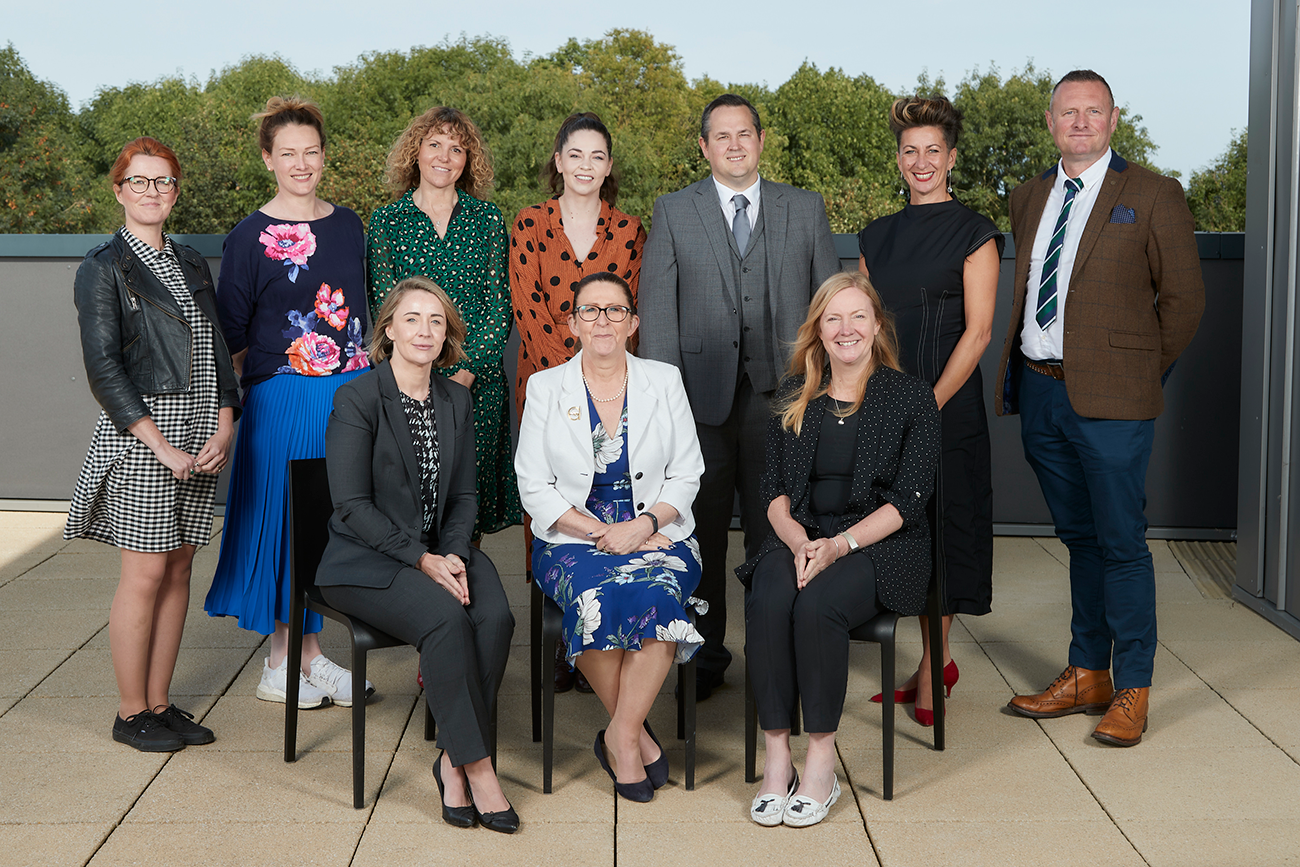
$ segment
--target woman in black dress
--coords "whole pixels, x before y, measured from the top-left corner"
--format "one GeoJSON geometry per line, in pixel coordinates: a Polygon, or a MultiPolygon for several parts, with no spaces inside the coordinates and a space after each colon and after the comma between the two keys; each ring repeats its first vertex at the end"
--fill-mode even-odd
{"type": "MultiPolygon", "coordinates": [[[[860,270],[868,276],[896,320],[901,368],[932,385],[941,414],[942,436],[941,479],[932,508],[942,507],[946,582],[941,594],[944,608],[942,623],[945,688],[950,692],[959,675],[950,654],[948,640],[953,614],[981,615],[990,612],[992,593],[992,497],[989,440],[979,362],[991,336],[999,267],[1004,237],[991,221],[954,200],[950,180],[963,116],[947,99],[914,97],[895,100],[888,119],[898,142],[897,162],[910,197],[902,211],[874,221],[859,234],[860,270]]],[[[932,725],[929,646],[927,617],[919,617],[924,651],[918,671],[896,693],[897,702],[916,702],[916,718],[923,725],[932,725]]]]}

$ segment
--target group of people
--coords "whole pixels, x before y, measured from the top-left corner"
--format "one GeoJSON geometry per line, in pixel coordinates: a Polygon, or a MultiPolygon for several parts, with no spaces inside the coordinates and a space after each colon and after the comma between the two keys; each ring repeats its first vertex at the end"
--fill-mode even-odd
{"type": "MultiPolygon", "coordinates": [[[[525,520],[528,573],[565,613],[556,682],[576,668],[610,714],[592,749],[622,798],[646,802],[669,780],[668,758],[646,719],[672,665],[695,658],[700,699],[726,681],[726,538],[737,495],[744,534],[745,654],[766,745],[764,777],[750,814],[759,825],[816,825],[839,797],[835,738],[846,697],[849,631],[884,611],[920,615],[929,591],[939,594],[941,635],[943,690],[959,679],[947,642],[953,614],[987,614],[992,600],[992,492],[989,439],[978,363],[991,337],[1003,238],[992,222],[956,201],[950,181],[963,119],[946,98],[902,98],[890,110],[905,207],[859,233],[859,269],[842,273],[820,195],[759,177],[765,134],[757,109],[739,95],[722,94],[703,110],[699,143],[711,176],[656,201],[648,238],[639,219],[618,210],[613,138],[596,114],[566,118],[541,174],[554,196],[506,221],[486,196],[493,170],[479,129],[459,110],[437,106],[412,121],[388,154],[387,181],[395,201],[374,211],[367,236],[356,213],[316,197],[327,144],[320,109],[305,100],[272,98],[259,116],[259,146],[278,193],[228,235],[216,285],[201,257],[162,232],[183,178],[173,151],[149,137],[128,143],[111,171],[125,225],[77,271],[75,293],[89,384],[102,409],[64,532],[120,547],[122,572],[109,623],[120,701],[112,737],[146,752],[213,742],[214,733],[170,701],[169,686],[183,630],[194,550],[209,541],[217,474],[233,459],[221,554],[205,608],[271,638],[257,697],[284,702],[288,677],[300,677],[299,706],[348,705],[374,692],[320,652],[320,617],[308,615],[301,671],[288,672],[287,461],[325,456],[334,508],[317,582],[327,601],[416,646],[427,703],[440,723],[435,776],[445,822],[512,833],[520,823],[492,768],[490,725],[515,623],[494,564],[476,547],[479,536],[525,520]],[[504,349],[511,327],[518,329],[518,448],[512,453],[504,349]],[[809,739],[801,776],[788,739],[800,703],[809,739]],[[942,534],[942,569],[931,561],[934,534],[942,534]]],[[[1119,116],[1108,84],[1093,71],[1072,71],[1057,84],[1044,115],[1062,160],[1012,194],[1011,215],[1017,250],[1013,314],[995,393],[998,414],[1021,412],[1024,447],[1071,557],[1072,638],[1067,669],[1040,695],[1014,697],[1011,710],[1032,717],[1103,713],[1095,738],[1132,746],[1145,731],[1155,634],[1154,573],[1144,539],[1144,478],[1163,379],[1194,333],[1204,301],[1191,218],[1178,183],[1126,162],[1108,146],[1119,116]]],[[[916,673],[895,693],[923,726],[934,723],[928,640],[916,673]]]]}

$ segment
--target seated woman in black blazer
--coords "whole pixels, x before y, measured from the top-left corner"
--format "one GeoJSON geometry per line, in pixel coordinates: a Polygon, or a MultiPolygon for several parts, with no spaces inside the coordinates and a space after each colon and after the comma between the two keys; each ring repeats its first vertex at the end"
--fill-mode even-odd
{"type": "Polygon", "coordinates": [[[892,321],[865,275],[839,273],[826,280],[813,297],[807,318],[798,333],[786,379],[781,384],[768,434],[767,467],[760,485],[772,530],[757,555],[736,570],[749,587],[746,604],[746,657],[766,746],[763,786],[751,807],[751,818],[761,825],[807,826],[821,821],[839,795],[835,739],[847,687],[848,633],[885,609],[911,615],[922,611],[930,572],[930,539],[925,509],[932,490],[939,445],[939,416],[932,390],[921,381],[900,372],[892,321]],[[809,744],[802,784],[792,762],[789,737],[796,702],[801,698],[809,744]]]}
{"type": "Polygon", "coordinates": [[[326,602],[414,645],[419,650],[428,704],[438,722],[438,742],[443,751],[432,768],[442,799],[444,821],[470,828],[476,821],[493,830],[513,834],[520,822],[501,789],[490,758],[490,723],[515,624],[496,570],[489,558],[469,543],[476,516],[474,428],[469,390],[434,372],[463,358],[464,323],[447,294],[430,280],[415,276],[399,283],[387,297],[372,332],[370,355],[373,370],[337,390],[326,434],[326,453],[334,511],[317,581],[326,602]]]}

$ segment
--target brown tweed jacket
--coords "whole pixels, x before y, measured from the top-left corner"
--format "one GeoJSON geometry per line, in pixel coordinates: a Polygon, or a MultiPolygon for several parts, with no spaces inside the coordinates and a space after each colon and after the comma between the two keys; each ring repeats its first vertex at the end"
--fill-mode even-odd
{"type": "MultiPolygon", "coordinates": [[[[1155,418],[1163,411],[1162,378],[1192,339],[1204,308],[1204,288],[1191,215],[1180,183],[1123,160],[1112,151],[1110,167],[1079,244],[1064,305],[1064,364],[1067,393],[1075,412],[1089,418],[1137,420],[1155,418]]],[[[1018,389],[1023,367],[1020,347],[1031,253],[1040,219],[1057,171],[1057,166],[1013,190],[1010,200],[1010,215],[1016,253],[1013,311],[996,381],[995,408],[998,415],[1018,413],[1018,389]]]]}

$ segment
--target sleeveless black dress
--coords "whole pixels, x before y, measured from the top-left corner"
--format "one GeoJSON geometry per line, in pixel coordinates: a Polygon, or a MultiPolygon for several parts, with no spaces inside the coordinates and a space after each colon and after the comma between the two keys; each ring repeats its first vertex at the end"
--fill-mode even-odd
{"type": "MultiPolygon", "coordinates": [[[[1001,258],[1005,237],[990,220],[954,200],[942,203],[907,206],[901,211],[873,222],[858,234],[859,248],[873,283],[896,320],[902,369],[933,386],[937,382],[965,328],[963,271],[966,258],[992,239],[1001,258]]],[[[941,411],[942,443],[942,476],[937,498],[942,502],[946,576],[943,613],[981,615],[990,612],[992,595],[992,500],[990,447],[981,373],[978,366],[941,411]]]]}

